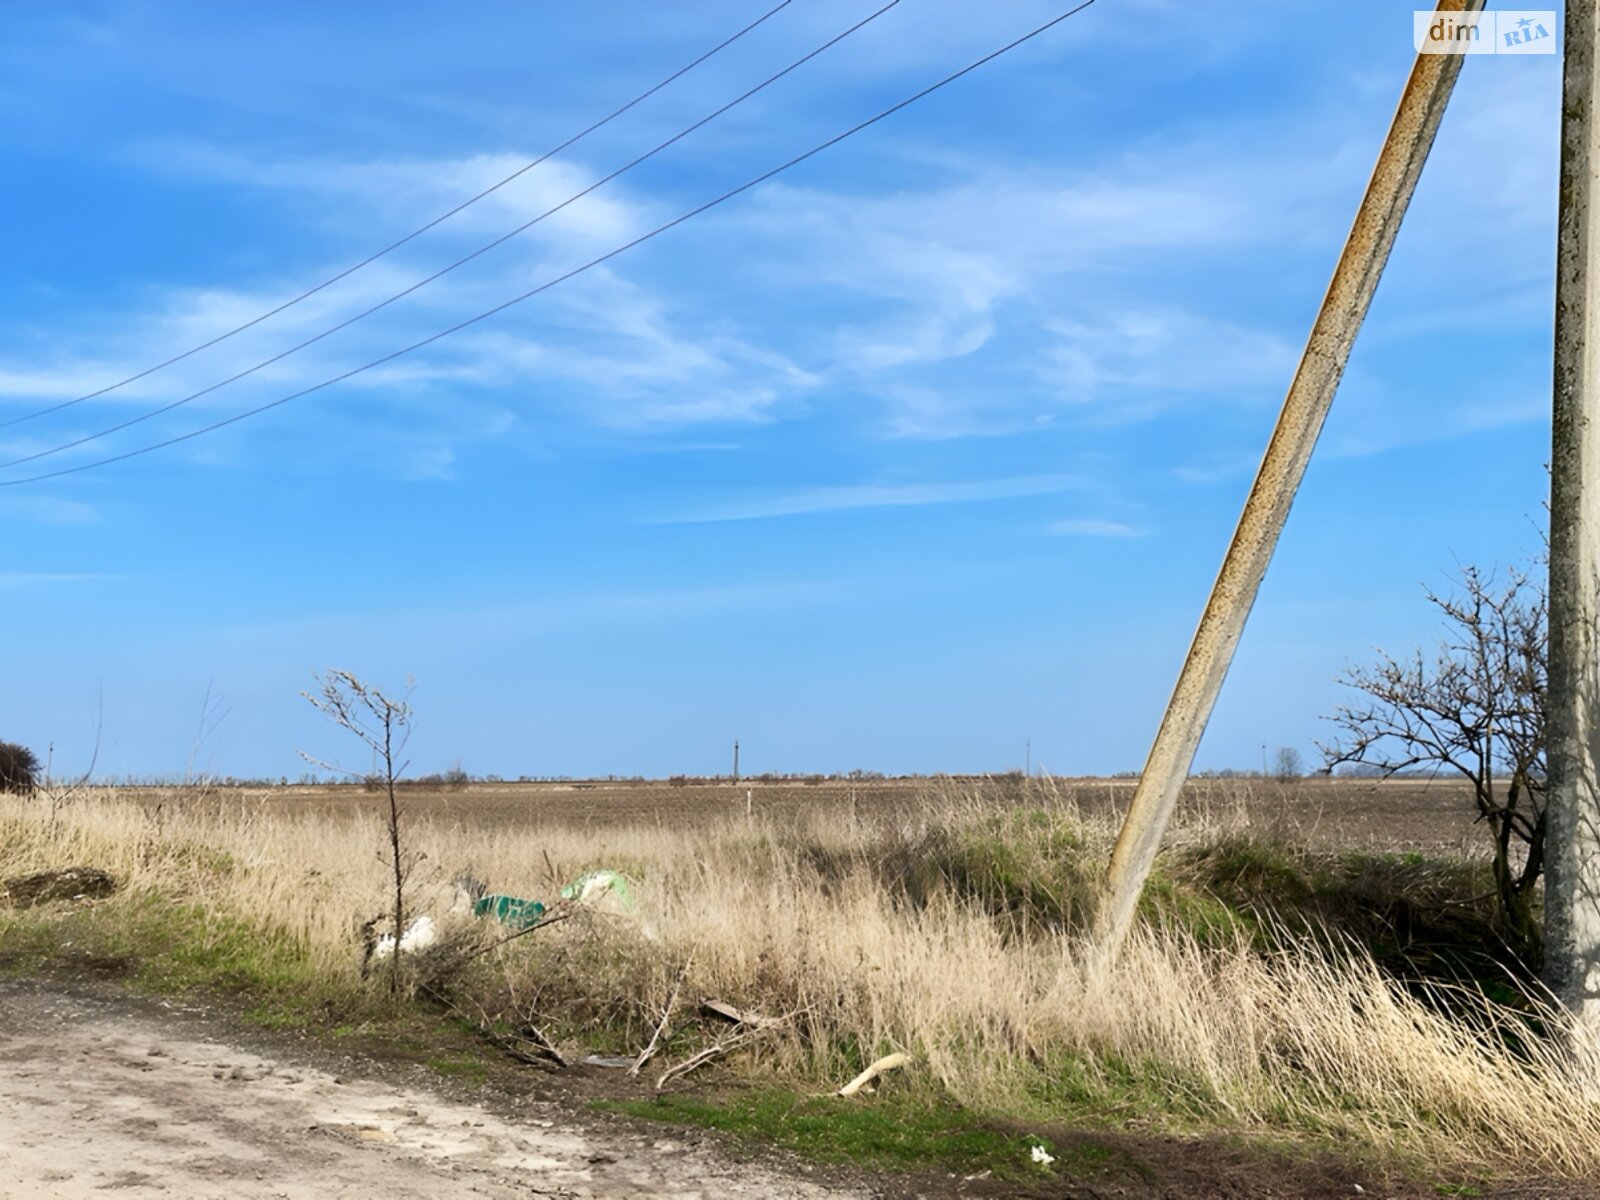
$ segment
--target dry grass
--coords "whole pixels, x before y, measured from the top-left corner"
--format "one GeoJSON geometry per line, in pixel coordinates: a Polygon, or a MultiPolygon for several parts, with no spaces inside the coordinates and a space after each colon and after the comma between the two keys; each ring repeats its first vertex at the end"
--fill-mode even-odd
{"type": "MultiPolygon", "coordinates": [[[[1598,1064],[1573,1060],[1528,1017],[1467,993],[1434,1007],[1383,973],[1362,952],[1301,946],[1265,953],[1244,935],[1200,940],[1176,922],[1140,929],[1114,968],[1094,970],[1075,931],[1074,909],[1105,852],[1109,831],[1059,796],[1008,812],[944,796],[916,817],[771,821],[734,819],[710,833],[641,825],[584,831],[528,825],[487,832],[431,819],[411,824],[407,845],[424,856],[413,885],[415,905],[439,905],[450,875],[467,870],[507,893],[546,897],[586,868],[617,867],[639,880],[637,920],[599,917],[546,930],[481,957],[451,985],[490,1013],[540,1017],[569,1038],[636,1049],[647,1040],[684,961],[694,956],[685,994],[801,1016],[744,1068],[786,1074],[802,1089],[840,1082],[879,1053],[906,1051],[915,1061],[902,1086],[929,1088],[982,1111],[1038,1118],[1061,1112],[1179,1126],[1313,1133],[1442,1161],[1581,1175],[1600,1174],[1598,1064]]],[[[255,927],[303,957],[308,969],[357,988],[354,925],[384,905],[383,831],[376,812],[281,814],[267,804],[231,810],[198,799],[145,808],[106,793],[59,806],[0,797],[0,875],[92,863],[127,881],[98,911],[105,917],[179,899],[216,922],[216,937],[255,927]]],[[[1192,844],[1250,827],[1250,805],[1222,796],[1178,837],[1192,844]]],[[[47,916],[0,913],[0,943],[9,926],[47,916]]]]}

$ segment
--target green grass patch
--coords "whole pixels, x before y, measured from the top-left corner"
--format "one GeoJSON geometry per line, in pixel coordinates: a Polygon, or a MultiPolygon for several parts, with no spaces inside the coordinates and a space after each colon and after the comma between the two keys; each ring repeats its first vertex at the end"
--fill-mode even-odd
{"type": "MultiPolygon", "coordinates": [[[[1082,926],[1091,912],[1098,886],[1100,855],[1086,844],[1080,825],[1060,813],[1042,809],[1021,809],[991,814],[971,825],[933,829],[918,842],[893,839],[861,849],[855,856],[891,891],[922,908],[939,896],[946,895],[976,903],[1015,933],[1054,932],[1082,926]]],[[[840,873],[841,863],[813,849],[809,858],[826,880],[840,873]]]]}
{"type": "Polygon", "coordinates": [[[992,1173],[996,1178],[1016,1180],[1053,1176],[1071,1178],[1097,1177],[1134,1169],[1120,1150],[1088,1139],[1065,1145],[994,1126],[955,1106],[879,1097],[866,1104],[829,1097],[808,1097],[774,1089],[717,1097],[672,1094],[648,1100],[595,1101],[596,1108],[665,1123],[718,1130],[757,1146],[779,1146],[812,1161],[845,1164],[903,1172],[937,1169],[964,1174],[992,1173]],[[1033,1147],[1040,1146],[1055,1160],[1048,1168],[1033,1162],[1033,1147]]]}
{"type": "Polygon", "coordinates": [[[445,1054],[430,1057],[425,1060],[425,1064],[428,1068],[441,1075],[476,1083],[484,1081],[488,1076],[488,1069],[481,1057],[467,1054],[445,1054]]]}
{"type": "Polygon", "coordinates": [[[311,956],[302,943],[286,934],[156,894],[117,897],[109,902],[52,905],[0,914],[0,969],[27,975],[92,974],[116,978],[140,990],[163,995],[202,994],[228,1000],[242,1018],[260,1026],[278,1029],[324,1028],[335,1022],[379,1016],[394,1007],[386,995],[360,986],[353,973],[345,978],[311,956]]]}
{"type": "Polygon", "coordinates": [[[1228,926],[1246,932],[1266,949],[1279,929],[1293,935],[1329,936],[1363,946],[1385,970],[1403,980],[1474,984],[1495,1001],[1516,1006],[1522,995],[1512,981],[1529,976],[1511,948],[1508,930],[1499,912],[1488,863],[1427,856],[1417,852],[1313,852],[1237,836],[1176,853],[1165,859],[1147,891],[1144,912],[1153,918],[1171,920],[1206,943],[1228,926]]]}
{"type": "Polygon", "coordinates": [[[1026,1113],[1040,1120],[1065,1121],[1088,1128],[1111,1129],[1128,1120],[1156,1122],[1165,1133],[1211,1133],[1230,1124],[1229,1115],[1204,1077],[1152,1059],[1132,1061],[1113,1053],[1099,1055],[1054,1057],[1023,1076],[1016,1114],[1026,1113]]]}

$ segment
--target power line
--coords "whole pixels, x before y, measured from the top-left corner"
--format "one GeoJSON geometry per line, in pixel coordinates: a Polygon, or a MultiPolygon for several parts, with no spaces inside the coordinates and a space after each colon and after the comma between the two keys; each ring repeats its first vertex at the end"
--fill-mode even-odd
{"type": "Polygon", "coordinates": [[[1096,0],[1084,0],[1056,17],[947,76],[806,151],[610,251],[476,315],[362,365],[269,402],[180,435],[99,460],[18,479],[0,481],[0,487],[10,487],[62,477],[124,461],[176,445],[232,425],[337,384],[427,346],[504,311],[616,257],[785,172],[896,113],[1035,38],[1095,4],[1096,0]]]}
{"type": "Polygon", "coordinates": [[[547,210],[396,293],[330,327],[236,373],[195,392],[81,437],[0,463],[0,469],[7,469],[54,455],[100,439],[179,408],[276,363],[376,313],[517,236],[651,158],[770,86],[898,5],[901,0],[889,0],[883,6],[803,56],[659,144],[547,210]]]}
{"type": "Polygon", "coordinates": [[[255,326],[315,295],[403,246],[474,204],[494,193],[606,125],[674,82],[764,23],[794,1],[782,0],[778,4],[686,65],[621,106],[507,176],[409,233],[321,282],[246,322],[178,354],[95,391],[0,422],[0,429],[48,415],[107,394],[173,365],[255,326]]]}

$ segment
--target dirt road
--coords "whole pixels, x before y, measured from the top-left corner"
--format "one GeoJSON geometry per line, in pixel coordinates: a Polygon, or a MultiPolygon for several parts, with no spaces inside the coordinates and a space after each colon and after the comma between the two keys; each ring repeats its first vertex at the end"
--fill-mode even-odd
{"type": "Polygon", "coordinates": [[[212,1040],[200,1022],[125,998],[16,982],[0,982],[0,1195],[10,1200],[75,1200],[82,1197],[230,1198],[448,1200],[458,1197],[563,1197],[800,1198],[832,1200],[864,1196],[728,1160],[711,1147],[673,1136],[648,1136],[622,1128],[575,1128],[553,1104],[508,1116],[442,1098],[423,1088],[342,1077],[320,1067],[275,1059],[212,1040]]]}

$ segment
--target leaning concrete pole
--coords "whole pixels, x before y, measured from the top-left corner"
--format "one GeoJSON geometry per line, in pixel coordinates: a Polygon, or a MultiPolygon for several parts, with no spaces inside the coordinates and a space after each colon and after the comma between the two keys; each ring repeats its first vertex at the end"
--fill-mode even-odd
{"type": "MultiPolygon", "coordinates": [[[[1106,956],[1114,955],[1129,931],[1141,892],[1317,439],[1458,76],[1463,58],[1454,54],[1419,54],[1297,369],[1250,494],[1160,726],[1110,861],[1097,918],[1099,947],[1106,956]]],[[[1482,10],[1484,0],[1440,0],[1438,12],[1467,13],[1482,10]]]]}
{"type": "Polygon", "coordinates": [[[1597,642],[1597,573],[1600,567],[1600,339],[1595,336],[1600,307],[1600,210],[1596,206],[1596,170],[1600,168],[1600,122],[1596,122],[1596,0],[1568,0],[1565,21],[1563,114],[1558,227],[1551,480],[1547,853],[1545,902],[1547,983],[1590,1034],[1600,1034],[1600,786],[1596,786],[1600,739],[1596,722],[1600,691],[1600,646],[1597,642]]]}

